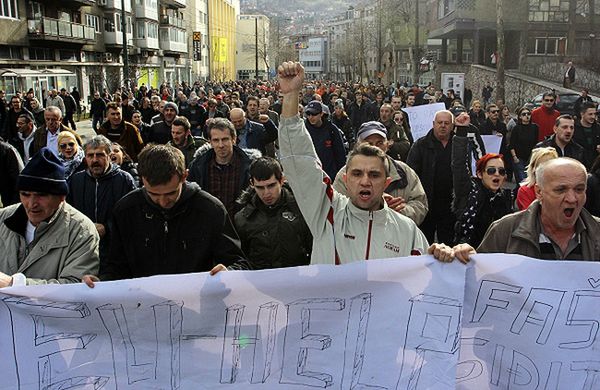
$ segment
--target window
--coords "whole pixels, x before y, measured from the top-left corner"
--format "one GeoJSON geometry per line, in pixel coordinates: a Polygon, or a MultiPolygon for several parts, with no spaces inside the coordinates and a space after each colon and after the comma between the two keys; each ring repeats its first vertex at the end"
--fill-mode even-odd
{"type": "Polygon", "coordinates": [[[86,25],[94,28],[95,32],[99,33],[100,31],[101,33],[100,26],[100,21],[98,16],[94,15],[86,14],[85,17],[85,23],[86,25]]]}
{"type": "Polygon", "coordinates": [[[21,47],[6,46],[0,46],[0,58],[5,59],[23,59],[21,47]]]}
{"type": "Polygon", "coordinates": [[[19,18],[18,9],[18,0],[0,0],[0,17],[13,18],[17,19],[19,18]]]}
{"type": "Polygon", "coordinates": [[[33,47],[29,48],[29,54],[30,60],[47,60],[51,61],[55,60],[54,53],[55,52],[51,49],[47,48],[40,48],[33,47]]]}
{"type": "Polygon", "coordinates": [[[141,39],[146,38],[146,23],[143,21],[137,21],[136,24],[136,38],[137,38],[141,39]]]}
{"type": "Polygon", "coordinates": [[[43,10],[42,5],[38,2],[30,2],[29,5],[28,13],[28,17],[31,17],[35,19],[40,19],[43,15],[43,10]]]}
{"type": "Polygon", "coordinates": [[[107,32],[115,32],[115,24],[113,19],[111,18],[106,17],[104,18],[105,30],[107,32]]]}
{"type": "Polygon", "coordinates": [[[62,61],[78,61],[78,56],[76,52],[71,50],[60,50],[59,53],[61,62],[62,61]]]}
{"type": "Polygon", "coordinates": [[[533,37],[528,39],[528,53],[538,55],[564,55],[566,51],[566,37],[533,37]]]}
{"type": "Polygon", "coordinates": [[[158,39],[158,24],[154,23],[148,23],[147,28],[148,26],[148,38],[158,39]]]}
{"type": "Polygon", "coordinates": [[[450,13],[454,11],[455,7],[454,2],[454,0],[439,0],[438,5],[438,19],[442,19],[450,13]]]}
{"type": "Polygon", "coordinates": [[[569,6],[570,0],[529,0],[529,21],[538,22],[569,22],[569,6]]]}

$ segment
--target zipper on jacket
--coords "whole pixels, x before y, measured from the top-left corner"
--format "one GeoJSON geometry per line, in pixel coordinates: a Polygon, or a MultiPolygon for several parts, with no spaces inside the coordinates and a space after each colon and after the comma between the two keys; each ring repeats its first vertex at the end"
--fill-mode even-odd
{"type": "Polygon", "coordinates": [[[368,260],[369,258],[370,253],[371,237],[373,221],[373,212],[371,211],[370,210],[369,215],[368,231],[367,240],[367,245],[366,249],[365,260],[368,260]]]}
{"type": "Polygon", "coordinates": [[[98,223],[98,179],[95,179],[95,211],[94,216],[95,214],[95,218],[94,222],[97,223],[98,223]]]}
{"type": "Polygon", "coordinates": [[[168,223],[165,219],[164,224],[164,231],[165,235],[168,234],[168,223]]]}

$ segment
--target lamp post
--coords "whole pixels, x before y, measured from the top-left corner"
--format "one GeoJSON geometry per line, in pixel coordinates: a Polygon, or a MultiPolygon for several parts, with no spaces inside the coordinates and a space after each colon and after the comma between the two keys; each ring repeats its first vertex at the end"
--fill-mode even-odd
{"type": "Polygon", "coordinates": [[[127,89],[129,88],[129,63],[128,58],[127,35],[127,22],[125,8],[125,0],[121,0],[121,19],[122,37],[123,47],[122,51],[123,55],[123,69],[124,83],[127,89]]]}

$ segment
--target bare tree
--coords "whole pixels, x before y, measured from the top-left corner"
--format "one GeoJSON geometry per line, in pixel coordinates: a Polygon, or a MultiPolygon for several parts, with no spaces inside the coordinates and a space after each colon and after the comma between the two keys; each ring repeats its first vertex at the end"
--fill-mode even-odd
{"type": "Polygon", "coordinates": [[[504,9],[503,0],[496,0],[497,22],[497,46],[496,67],[497,65],[496,74],[497,81],[496,94],[496,99],[499,100],[505,101],[505,57],[504,22],[504,9]]]}
{"type": "Polygon", "coordinates": [[[388,56],[390,59],[390,68],[393,70],[398,68],[397,51],[403,48],[407,48],[411,72],[411,76],[413,83],[417,83],[420,77],[420,61],[421,57],[420,36],[419,0],[381,0],[382,29],[386,34],[386,43],[387,51],[392,54],[388,56]]]}

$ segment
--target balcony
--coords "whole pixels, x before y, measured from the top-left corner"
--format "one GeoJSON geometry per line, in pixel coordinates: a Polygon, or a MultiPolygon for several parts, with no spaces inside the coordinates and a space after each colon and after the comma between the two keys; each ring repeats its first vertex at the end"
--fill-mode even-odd
{"type": "Polygon", "coordinates": [[[155,7],[154,9],[145,5],[138,5],[136,4],[134,10],[135,8],[135,14],[136,18],[140,19],[143,18],[158,21],[158,11],[155,7]]]}
{"type": "Polygon", "coordinates": [[[160,0],[160,5],[163,6],[171,6],[177,8],[185,8],[186,6],[186,0],[160,0]]]}
{"type": "Polygon", "coordinates": [[[48,40],[86,44],[95,42],[96,34],[94,28],[86,25],[75,23],[46,17],[42,17],[38,19],[28,19],[28,33],[29,39],[38,40],[48,40]]]}
{"type": "Polygon", "coordinates": [[[177,18],[172,16],[165,15],[161,15],[159,21],[160,25],[168,25],[180,28],[185,29],[185,23],[184,19],[177,18]]]}
{"type": "Polygon", "coordinates": [[[187,36],[185,31],[177,28],[171,27],[160,27],[159,35],[160,45],[160,49],[166,52],[182,53],[186,53],[188,51],[187,44],[187,36]]]}
{"type": "MultiPolygon", "coordinates": [[[[123,42],[123,35],[121,31],[116,31],[112,32],[105,32],[103,33],[104,41],[105,45],[114,46],[122,46],[123,42]]],[[[131,45],[133,39],[133,35],[131,33],[127,33],[127,38],[128,46],[132,46],[131,45]]]]}
{"type": "Polygon", "coordinates": [[[148,50],[157,50],[160,48],[159,43],[159,39],[157,38],[150,38],[146,37],[148,38],[136,38],[134,41],[135,46],[138,48],[148,50]]]}
{"type": "MultiPolygon", "coordinates": [[[[122,0],[97,0],[98,5],[107,9],[114,9],[121,10],[122,8],[121,6],[122,0]]],[[[131,13],[131,2],[130,0],[126,0],[125,2],[124,0],[125,8],[125,12],[131,13]]]]}

